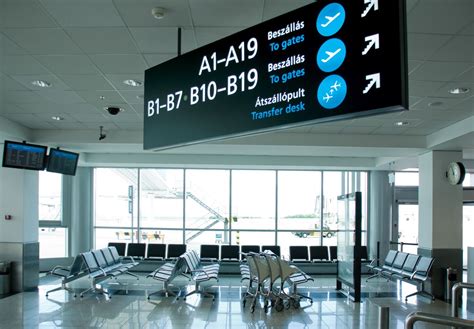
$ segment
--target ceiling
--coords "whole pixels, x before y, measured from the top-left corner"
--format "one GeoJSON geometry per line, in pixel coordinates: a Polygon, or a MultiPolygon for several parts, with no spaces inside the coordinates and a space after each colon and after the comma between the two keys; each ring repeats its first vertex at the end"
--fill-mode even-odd
{"type": "MultiPolygon", "coordinates": [[[[131,87],[122,82],[127,79],[144,80],[143,71],[176,56],[178,26],[183,28],[182,49],[186,52],[312,2],[300,0],[153,0],[0,0],[0,115],[6,127],[15,122],[23,135],[34,141],[67,147],[87,153],[142,153],[143,87],[131,87]],[[122,107],[125,111],[116,116],[109,115],[103,108],[110,105],[122,107]],[[159,21],[150,15],[153,7],[165,8],[165,17],[159,21]],[[46,80],[52,84],[49,88],[34,87],[31,82],[35,80],[46,80]],[[98,143],[98,126],[104,126],[108,139],[98,143]],[[51,120],[53,116],[63,117],[62,121],[51,120]]],[[[364,158],[371,159],[369,166],[382,166],[395,160],[412,157],[431,149],[454,149],[463,151],[464,158],[474,159],[474,0],[407,0],[410,111],[301,127],[262,135],[192,146],[163,152],[170,155],[196,154],[207,155],[339,158],[364,158]],[[461,95],[452,95],[448,91],[455,87],[469,87],[471,92],[461,95]],[[406,121],[409,125],[400,127],[393,125],[398,121],[406,121]]]]}

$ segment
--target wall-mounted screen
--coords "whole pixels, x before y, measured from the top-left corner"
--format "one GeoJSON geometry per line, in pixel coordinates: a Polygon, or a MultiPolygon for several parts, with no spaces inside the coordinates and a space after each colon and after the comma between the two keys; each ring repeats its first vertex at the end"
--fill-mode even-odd
{"type": "Polygon", "coordinates": [[[31,144],[11,141],[5,140],[4,144],[4,148],[2,166],[5,167],[34,170],[44,170],[47,153],[47,147],[45,146],[31,144]]]}
{"type": "Polygon", "coordinates": [[[192,51],[145,71],[144,134],[144,149],[160,149],[231,137],[239,136],[297,126],[408,109],[405,13],[405,0],[321,0],[313,3],[192,51]]]}
{"type": "Polygon", "coordinates": [[[78,153],[75,153],[58,149],[51,148],[48,159],[47,167],[47,171],[69,175],[75,175],[76,172],[79,155],[78,153]]]}

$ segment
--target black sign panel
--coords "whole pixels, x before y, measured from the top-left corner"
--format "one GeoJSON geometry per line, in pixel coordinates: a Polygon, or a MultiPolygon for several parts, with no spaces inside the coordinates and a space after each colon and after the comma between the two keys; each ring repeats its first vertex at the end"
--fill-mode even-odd
{"type": "Polygon", "coordinates": [[[58,149],[50,149],[50,153],[48,159],[47,167],[47,171],[69,175],[75,175],[76,172],[79,155],[78,153],[75,153],[58,149]]]}
{"type": "Polygon", "coordinates": [[[12,141],[5,140],[4,145],[3,161],[2,162],[3,167],[17,168],[21,169],[40,170],[44,170],[47,150],[46,146],[37,145],[24,143],[20,143],[12,141]]]}
{"type": "Polygon", "coordinates": [[[159,149],[307,124],[407,109],[407,90],[405,9],[403,0],[340,0],[336,1],[319,1],[268,21],[193,51],[147,70],[145,74],[144,149],[159,149]]]}

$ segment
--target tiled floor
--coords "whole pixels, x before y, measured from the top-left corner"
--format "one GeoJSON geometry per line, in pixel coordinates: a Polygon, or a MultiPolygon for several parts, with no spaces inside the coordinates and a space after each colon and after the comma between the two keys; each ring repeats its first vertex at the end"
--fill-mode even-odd
{"type": "MultiPolygon", "coordinates": [[[[315,277],[315,282],[304,286],[300,291],[313,297],[314,303],[301,302],[301,309],[290,308],[279,312],[272,310],[266,314],[258,303],[254,314],[250,313],[248,305],[244,308],[240,300],[241,293],[246,289],[240,284],[239,278],[230,276],[222,277],[218,283],[207,289],[217,295],[214,303],[211,298],[202,298],[194,294],[186,300],[169,297],[154,296],[149,302],[146,298],[147,293],[161,289],[161,284],[141,276],[139,280],[124,277],[104,283],[104,287],[112,292],[112,299],[90,294],[81,299],[63,291],[53,292],[47,299],[44,292],[58,285],[58,281],[48,277],[40,279],[40,286],[38,292],[27,292],[0,299],[0,328],[53,328],[57,327],[80,328],[198,328],[290,328],[335,328],[339,329],[352,328],[378,328],[378,309],[376,305],[386,305],[390,307],[390,329],[404,328],[404,320],[407,314],[415,310],[439,314],[450,314],[450,305],[440,301],[431,302],[423,297],[412,297],[407,304],[403,302],[405,295],[414,291],[414,286],[407,284],[399,284],[378,279],[363,285],[364,298],[361,304],[354,304],[342,294],[335,291],[335,277],[315,277]]],[[[77,281],[73,286],[79,292],[88,286],[88,282],[85,278],[77,281]]],[[[175,281],[177,287],[193,289],[184,278],[175,281]]],[[[464,308],[461,314],[464,318],[474,319],[474,313],[468,311],[464,308]]],[[[441,326],[420,324],[415,328],[445,328],[441,326]]]]}

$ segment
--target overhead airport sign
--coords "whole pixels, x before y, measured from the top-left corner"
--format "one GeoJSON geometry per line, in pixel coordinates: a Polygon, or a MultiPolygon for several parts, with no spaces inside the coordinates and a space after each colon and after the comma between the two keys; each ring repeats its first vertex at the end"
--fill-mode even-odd
{"type": "Polygon", "coordinates": [[[265,22],[146,70],[145,74],[144,149],[160,149],[308,124],[407,109],[407,87],[405,9],[403,0],[337,0],[333,1],[319,1],[265,22]]]}

